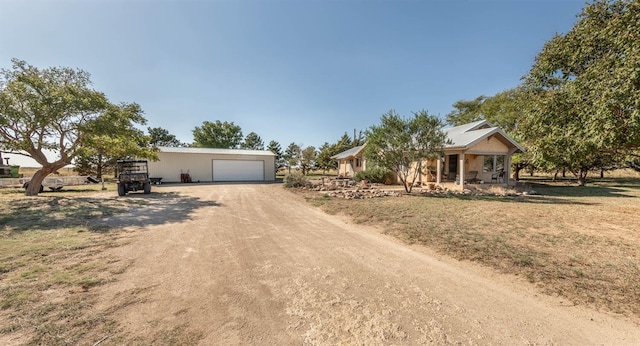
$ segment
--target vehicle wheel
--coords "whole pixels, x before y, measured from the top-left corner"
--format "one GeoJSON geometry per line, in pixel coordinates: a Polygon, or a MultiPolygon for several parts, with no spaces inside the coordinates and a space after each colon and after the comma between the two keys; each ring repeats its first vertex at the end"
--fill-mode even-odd
{"type": "Polygon", "coordinates": [[[144,191],[144,194],[150,194],[151,190],[151,184],[147,182],[148,183],[145,183],[143,187],[144,191]]]}
{"type": "Polygon", "coordinates": [[[126,193],[124,185],[120,185],[119,183],[118,188],[118,195],[120,196],[124,196],[126,193]]]}

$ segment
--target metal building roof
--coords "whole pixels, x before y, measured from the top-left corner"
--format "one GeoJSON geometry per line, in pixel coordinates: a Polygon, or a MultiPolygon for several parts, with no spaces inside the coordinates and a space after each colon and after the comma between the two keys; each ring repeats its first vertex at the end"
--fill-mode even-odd
{"type": "Polygon", "coordinates": [[[273,152],[266,150],[259,150],[237,149],[209,148],[183,147],[158,147],[159,152],[170,153],[207,154],[237,155],[267,156],[276,156],[273,152]]]}
{"type": "Polygon", "coordinates": [[[463,148],[468,148],[483,139],[495,134],[499,134],[503,139],[514,147],[523,152],[526,150],[512,138],[505,133],[502,129],[495,127],[489,122],[485,120],[478,121],[454,127],[443,129],[451,143],[444,146],[446,149],[463,148]]]}
{"type": "Polygon", "coordinates": [[[343,159],[354,156],[360,152],[364,147],[364,145],[360,146],[357,146],[342,152],[335,155],[331,156],[332,159],[343,159]]]}

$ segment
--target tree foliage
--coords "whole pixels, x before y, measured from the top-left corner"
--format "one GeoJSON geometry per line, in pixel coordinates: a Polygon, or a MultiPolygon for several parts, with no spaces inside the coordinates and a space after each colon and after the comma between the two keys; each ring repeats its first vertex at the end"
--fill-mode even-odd
{"type": "Polygon", "coordinates": [[[454,110],[446,115],[446,122],[451,125],[456,126],[473,122],[484,119],[484,113],[482,109],[482,106],[487,97],[482,95],[472,100],[458,100],[453,104],[454,110]]]}
{"type": "MultiPolygon", "coordinates": [[[[516,140],[520,142],[523,140],[518,130],[523,116],[523,104],[526,100],[526,95],[521,87],[517,87],[500,92],[493,96],[488,97],[483,95],[473,100],[460,100],[453,104],[454,110],[446,115],[447,123],[453,126],[457,126],[476,121],[482,120],[486,120],[492,123],[492,125],[499,127],[516,140]]],[[[518,153],[514,155],[511,161],[515,179],[518,180],[520,171],[525,168],[531,166],[531,155],[528,151],[524,153],[518,153]]]]}
{"type": "Polygon", "coordinates": [[[306,175],[308,172],[316,167],[317,152],[314,146],[308,146],[301,150],[299,158],[298,163],[303,175],[306,175]]]}
{"type": "Polygon", "coordinates": [[[197,127],[193,130],[194,142],[194,146],[208,148],[217,148],[234,149],[239,147],[242,142],[243,136],[240,126],[234,124],[234,122],[221,121],[217,120],[214,122],[204,121],[201,127],[197,127]]]}
{"type": "Polygon", "coordinates": [[[521,133],[537,164],[552,168],[565,168],[577,176],[580,185],[584,185],[588,171],[599,166],[599,162],[606,162],[630,155],[636,155],[640,145],[640,47],[640,1],[597,1],[587,5],[579,16],[579,20],[566,35],[557,35],[545,44],[524,82],[528,98],[521,125],[521,133]]]}
{"type": "Polygon", "coordinates": [[[317,167],[324,171],[337,168],[337,161],[330,157],[337,154],[352,148],[352,147],[364,144],[362,134],[354,140],[351,139],[346,132],[345,132],[340,139],[338,139],[336,143],[330,144],[326,142],[319,148],[317,159],[317,167]]]}
{"type": "Polygon", "coordinates": [[[288,170],[288,173],[291,174],[291,168],[297,165],[299,158],[301,155],[301,150],[300,146],[293,142],[285,149],[283,157],[284,162],[285,166],[288,170]]]}
{"type": "Polygon", "coordinates": [[[176,136],[172,134],[167,130],[163,128],[159,127],[152,128],[148,126],[147,130],[150,137],[150,145],[154,146],[165,147],[182,147],[185,145],[178,140],[176,136]]]}
{"type": "Polygon", "coordinates": [[[337,161],[330,158],[337,153],[334,145],[332,145],[326,142],[319,147],[317,158],[317,166],[325,172],[330,169],[334,169],[337,168],[337,161]]]}
{"type": "Polygon", "coordinates": [[[142,124],[146,122],[141,107],[136,103],[129,104],[124,103],[117,105],[109,104],[101,115],[91,123],[89,127],[92,134],[86,138],[75,162],[82,174],[96,174],[98,178],[102,177],[104,171],[113,172],[117,159],[136,158],[149,158],[156,159],[155,149],[150,146],[151,137],[147,136],[140,130],[134,127],[135,123],[142,124]]]}
{"type": "Polygon", "coordinates": [[[446,122],[453,126],[457,126],[481,120],[486,120],[490,122],[495,126],[499,127],[511,135],[515,137],[515,131],[518,125],[519,120],[522,116],[522,92],[520,88],[514,88],[500,92],[493,96],[489,97],[482,95],[473,100],[460,100],[453,104],[454,110],[446,115],[446,122]]]}
{"type": "Polygon", "coordinates": [[[245,138],[243,143],[241,144],[241,148],[245,149],[258,150],[264,150],[264,143],[260,136],[256,133],[254,132],[250,132],[245,138]]]}
{"type": "MultiPolygon", "coordinates": [[[[26,195],[37,195],[41,184],[46,176],[69,164],[80,155],[88,155],[94,145],[102,138],[109,141],[114,150],[122,148],[132,149],[128,137],[135,124],[142,124],[146,122],[138,105],[134,104],[111,105],[104,94],[90,88],[90,74],[82,70],[63,67],[54,67],[41,69],[28,64],[24,61],[12,59],[13,69],[0,69],[0,149],[12,151],[32,158],[43,167],[35,173],[26,191],[26,195]],[[58,158],[51,163],[44,154],[45,150],[52,150],[58,158]],[[116,123],[106,126],[107,118],[116,123]]],[[[142,150],[143,154],[153,155],[153,153],[142,150]]]]}
{"type": "Polygon", "coordinates": [[[412,186],[406,182],[417,180],[417,176],[421,174],[424,168],[425,160],[438,159],[443,155],[443,147],[447,142],[446,135],[442,130],[443,124],[438,117],[431,115],[426,111],[414,112],[412,118],[402,118],[392,110],[382,115],[380,124],[371,126],[367,132],[367,145],[365,149],[365,155],[370,162],[379,167],[385,168],[395,173],[403,184],[407,193],[411,192],[412,186]]]}
{"type": "Polygon", "coordinates": [[[271,140],[267,146],[267,150],[268,150],[275,154],[275,171],[277,172],[280,168],[284,167],[285,163],[283,161],[283,155],[280,143],[274,140],[271,140]]]}

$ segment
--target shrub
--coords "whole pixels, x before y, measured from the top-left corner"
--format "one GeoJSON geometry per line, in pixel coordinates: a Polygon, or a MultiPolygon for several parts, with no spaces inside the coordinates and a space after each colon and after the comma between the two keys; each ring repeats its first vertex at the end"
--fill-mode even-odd
{"type": "Polygon", "coordinates": [[[307,187],[311,185],[311,184],[305,175],[300,172],[293,172],[293,173],[285,175],[283,182],[285,187],[307,187]]]}
{"type": "Polygon", "coordinates": [[[354,180],[357,182],[365,180],[371,183],[379,183],[388,184],[393,181],[393,172],[387,169],[378,167],[376,167],[369,169],[356,173],[354,180]]]}

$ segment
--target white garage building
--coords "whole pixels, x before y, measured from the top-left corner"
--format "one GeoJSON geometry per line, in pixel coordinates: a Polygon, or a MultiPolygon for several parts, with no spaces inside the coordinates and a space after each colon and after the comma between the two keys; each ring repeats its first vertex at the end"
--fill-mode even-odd
{"type": "Polygon", "coordinates": [[[188,174],[193,182],[220,182],[243,181],[275,181],[275,156],[271,151],[259,150],[226,149],[208,148],[193,148],[159,147],[158,157],[159,161],[149,161],[149,176],[153,178],[162,178],[162,182],[181,182],[181,174],[188,174]]]}

